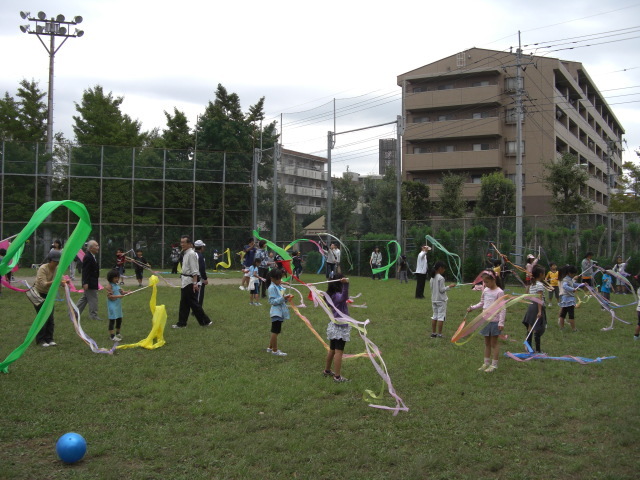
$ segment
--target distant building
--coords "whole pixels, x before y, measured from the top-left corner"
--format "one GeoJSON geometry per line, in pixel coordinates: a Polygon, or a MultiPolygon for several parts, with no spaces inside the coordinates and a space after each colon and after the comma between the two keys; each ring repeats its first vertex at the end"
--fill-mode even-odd
{"type": "Polygon", "coordinates": [[[499,170],[515,181],[516,155],[516,116],[514,96],[517,89],[522,89],[525,108],[522,133],[523,171],[523,201],[525,214],[544,214],[549,212],[550,193],[540,180],[544,172],[543,163],[555,160],[565,152],[572,153],[590,174],[587,190],[583,194],[593,201],[595,212],[606,212],[609,201],[610,187],[615,187],[615,177],[622,173],[621,144],[624,129],[581,63],[540,56],[526,57],[525,62],[534,62],[521,70],[521,84],[517,85],[514,53],[474,48],[426,65],[398,76],[398,85],[403,88],[403,107],[406,126],[403,139],[403,178],[429,184],[433,198],[438,198],[442,175],[448,172],[463,174],[467,180],[462,193],[472,208],[478,194],[482,175],[499,170]]]}
{"type": "Polygon", "coordinates": [[[287,197],[295,206],[295,216],[317,213],[326,207],[327,174],[325,170],[327,159],[325,158],[286,149],[282,149],[282,155],[278,167],[278,184],[284,186],[287,197]]]}
{"type": "Polygon", "coordinates": [[[395,168],[396,164],[397,154],[397,139],[393,138],[389,139],[379,139],[379,174],[384,175],[386,171],[389,167],[395,168]]]}

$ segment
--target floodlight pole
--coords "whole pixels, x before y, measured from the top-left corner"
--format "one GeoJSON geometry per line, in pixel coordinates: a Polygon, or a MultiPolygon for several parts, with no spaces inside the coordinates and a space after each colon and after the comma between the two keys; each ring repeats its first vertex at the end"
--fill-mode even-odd
{"type": "MultiPolygon", "coordinates": [[[[49,75],[47,117],[47,135],[46,150],[47,158],[46,163],[45,202],[52,201],[52,193],[51,189],[53,172],[52,164],[53,154],[53,106],[54,72],[55,55],[69,37],[81,37],[85,32],[76,28],[73,34],[68,33],[67,29],[64,25],[70,26],[80,24],[84,19],[80,16],[74,17],[73,21],[65,21],[64,15],[59,15],[55,18],[47,19],[47,15],[42,11],[38,13],[37,18],[33,17],[27,12],[20,12],[21,19],[22,18],[35,23],[35,31],[31,31],[30,24],[20,26],[20,30],[24,33],[32,34],[36,35],[49,55],[49,75]],[[55,45],[55,36],[65,38],[56,49],[55,45]],[[49,48],[45,43],[40,35],[50,36],[49,48]]],[[[43,237],[44,253],[47,254],[51,241],[51,233],[48,227],[44,226],[43,237]]],[[[51,217],[46,218],[49,222],[51,217]]]]}

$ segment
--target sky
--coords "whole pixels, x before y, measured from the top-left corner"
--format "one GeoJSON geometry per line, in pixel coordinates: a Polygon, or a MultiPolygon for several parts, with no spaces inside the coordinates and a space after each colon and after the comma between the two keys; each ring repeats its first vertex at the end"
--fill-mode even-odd
{"type": "MultiPolygon", "coordinates": [[[[30,22],[20,19],[20,11],[66,17],[83,16],[84,37],[68,39],[55,56],[54,106],[54,130],[73,142],[72,117],[85,89],[100,85],[117,97],[125,97],[120,110],[141,122],[143,131],[166,128],[165,111],[182,110],[193,126],[209,101],[214,101],[218,83],[239,95],[244,112],[264,96],[267,121],[277,120],[284,148],[327,157],[327,131],[343,132],[395,121],[401,106],[396,76],[472,47],[506,50],[517,45],[520,30],[523,45],[594,35],[590,46],[555,52],[549,56],[582,62],[625,130],[626,147],[622,160],[637,161],[634,151],[640,149],[640,2],[617,0],[568,0],[561,2],[546,0],[460,0],[454,3],[419,0],[398,0],[390,2],[376,0],[274,1],[215,2],[200,0],[107,0],[2,0],[0,7],[0,93],[14,95],[22,78],[38,80],[41,91],[48,91],[48,55],[36,36],[23,34],[18,27],[30,22]]],[[[332,156],[332,174],[350,170],[364,175],[378,172],[378,138],[396,138],[394,124],[337,136],[332,156]]],[[[532,53],[532,47],[524,47],[525,54],[532,53]]]]}

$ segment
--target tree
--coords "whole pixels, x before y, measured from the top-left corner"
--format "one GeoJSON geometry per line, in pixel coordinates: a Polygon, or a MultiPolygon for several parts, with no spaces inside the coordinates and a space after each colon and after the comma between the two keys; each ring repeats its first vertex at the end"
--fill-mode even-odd
{"type": "Polygon", "coordinates": [[[338,236],[346,235],[354,230],[356,211],[360,197],[362,192],[362,188],[359,183],[354,181],[347,175],[342,177],[333,179],[332,220],[332,232],[338,236]]]}
{"type": "MultiPolygon", "coordinates": [[[[618,185],[618,191],[612,194],[609,207],[609,211],[614,212],[636,212],[640,211],[640,166],[632,162],[628,161],[623,164],[623,175],[619,177],[617,181],[618,185]]],[[[640,150],[635,152],[640,158],[640,150]]]]}
{"type": "Polygon", "coordinates": [[[0,99],[0,138],[4,140],[12,140],[26,142],[43,142],[46,137],[47,106],[42,100],[47,94],[39,90],[37,82],[24,79],[20,82],[16,96],[17,100],[5,92],[4,98],[0,99]]]}
{"type": "Polygon", "coordinates": [[[194,144],[194,133],[189,129],[188,120],[185,114],[174,107],[174,116],[165,111],[164,112],[167,122],[166,121],[167,128],[163,130],[161,138],[164,142],[164,147],[172,149],[187,150],[193,150],[194,144]]]}
{"type": "Polygon", "coordinates": [[[515,186],[513,182],[506,178],[502,172],[495,172],[482,176],[480,191],[478,195],[475,211],[476,217],[496,217],[505,215],[510,216],[515,215],[515,186]]]}
{"type": "Polygon", "coordinates": [[[402,218],[405,220],[421,220],[426,218],[431,211],[430,191],[429,186],[421,182],[411,181],[402,181],[402,218]]]}
{"type": "Polygon", "coordinates": [[[101,85],[97,85],[84,91],[81,103],[75,105],[78,116],[73,116],[74,123],[73,128],[77,143],[83,145],[141,146],[145,137],[140,131],[141,125],[139,121],[131,119],[127,114],[123,114],[120,109],[124,97],[113,97],[112,93],[105,94],[101,85]]]}
{"type": "Polygon", "coordinates": [[[362,232],[370,232],[395,236],[396,222],[396,175],[393,168],[388,168],[382,179],[364,178],[363,211],[363,216],[361,228],[362,232]]]}
{"type": "Polygon", "coordinates": [[[442,189],[440,193],[440,203],[439,208],[441,216],[448,218],[460,218],[465,214],[466,208],[466,203],[462,196],[462,191],[465,177],[462,175],[449,172],[442,177],[442,189]]]}
{"type": "Polygon", "coordinates": [[[553,212],[557,214],[570,214],[591,213],[593,202],[585,195],[587,191],[587,182],[589,178],[589,173],[580,165],[576,156],[569,153],[564,153],[560,159],[556,161],[552,161],[544,164],[544,172],[542,178],[546,189],[550,191],[552,195],[550,202],[553,212]]]}

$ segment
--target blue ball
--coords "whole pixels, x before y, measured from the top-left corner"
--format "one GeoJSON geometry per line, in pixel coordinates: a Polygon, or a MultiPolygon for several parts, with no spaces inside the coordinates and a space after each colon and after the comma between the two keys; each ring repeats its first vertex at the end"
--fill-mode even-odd
{"type": "Polygon", "coordinates": [[[74,463],[82,459],[86,453],[87,447],[85,439],[79,434],[71,432],[63,435],[59,438],[56,444],[56,452],[60,460],[69,464],[74,463]]]}

